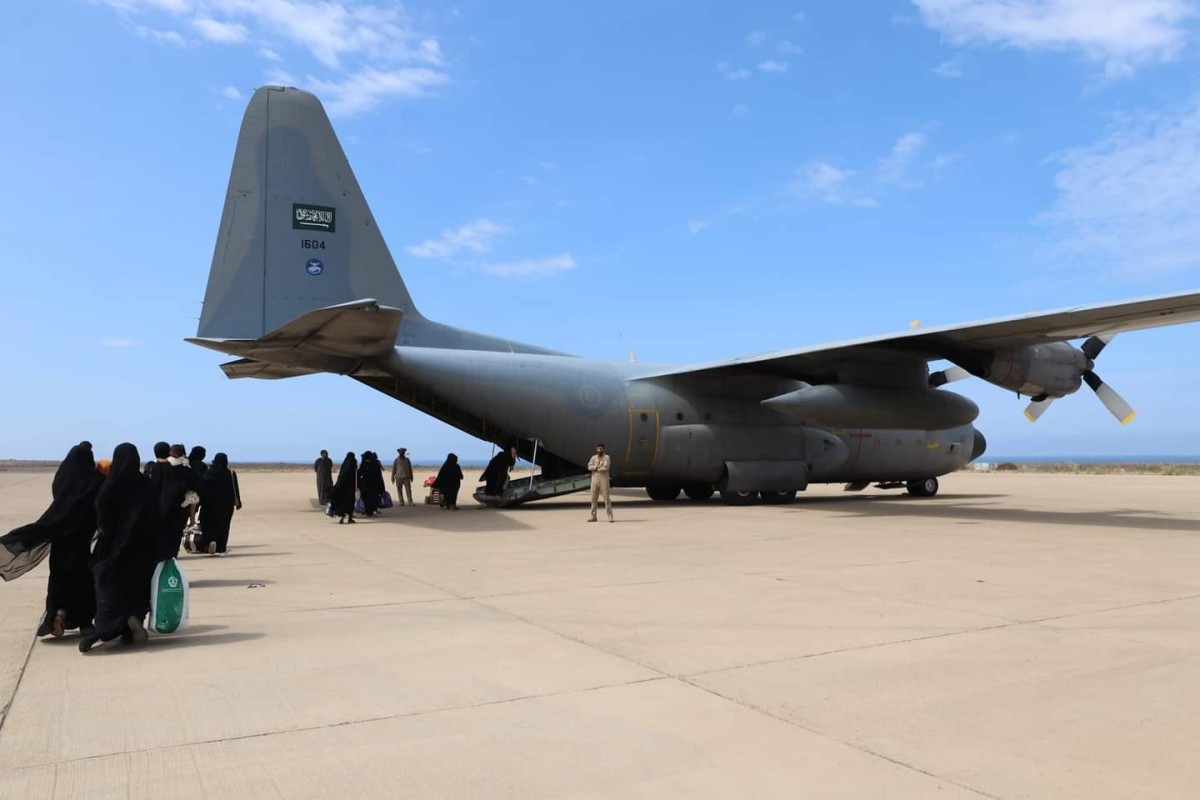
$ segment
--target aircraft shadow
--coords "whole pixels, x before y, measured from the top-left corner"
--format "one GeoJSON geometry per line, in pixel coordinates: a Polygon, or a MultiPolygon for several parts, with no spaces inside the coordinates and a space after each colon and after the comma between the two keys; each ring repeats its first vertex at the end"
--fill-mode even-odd
{"type": "MultiPolygon", "coordinates": [[[[452,532],[488,532],[529,530],[532,526],[521,522],[510,514],[478,505],[472,498],[459,506],[458,512],[445,511],[436,507],[395,509],[385,510],[380,517],[357,519],[356,526],[349,530],[361,532],[376,526],[415,528],[452,532]]],[[[333,524],[339,531],[346,527],[333,524]]]]}
{"type": "MultiPolygon", "coordinates": [[[[799,501],[796,505],[840,505],[847,516],[891,518],[944,519],[1000,524],[1039,524],[1200,533],[1200,521],[1154,516],[1143,509],[1111,509],[1092,511],[1060,511],[1040,509],[1027,509],[974,504],[960,505],[953,501],[1001,496],[1005,495],[956,495],[937,500],[904,497],[814,498],[799,501]]],[[[802,514],[804,509],[793,506],[787,509],[792,513],[802,514]]]]}

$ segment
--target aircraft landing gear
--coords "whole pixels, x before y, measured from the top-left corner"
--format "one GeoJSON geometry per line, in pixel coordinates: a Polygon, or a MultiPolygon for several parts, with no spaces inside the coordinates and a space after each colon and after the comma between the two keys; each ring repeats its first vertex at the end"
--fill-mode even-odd
{"type": "Polygon", "coordinates": [[[683,487],[683,490],[688,499],[694,502],[700,502],[707,501],[714,493],[714,487],[710,484],[688,484],[683,487]]]}
{"type": "Polygon", "coordinates": [[[680,485],[671,485],[656,484],[646,486],[646,491],[648,495],[653,501],[660,502],[672,502],[677,498],[681,490],[680,485]]]}
{"type": "Polygon", "coordinates": [[[721,490],[720,494],[724,502],[729,505],[743,506],[752,504],[758,501],[760,494],[756,491],[739,491],[721,490]]]}
{"type": "Polygon", "coordinates": [[[788,504],[794,502],[797,492],[794,490],[790,491],[763,491],[760,493],[762,502],[766,504],[788,504]]]}
{"type": "Polygon", "coordinates": [[[913,481],[909,481],[906,486],[908,494],[917,497],[922,497],[926,498],[935,496],[938,492],[939,488],[939,483],[937,478],[929,478],[923,480],[913,481]]]}

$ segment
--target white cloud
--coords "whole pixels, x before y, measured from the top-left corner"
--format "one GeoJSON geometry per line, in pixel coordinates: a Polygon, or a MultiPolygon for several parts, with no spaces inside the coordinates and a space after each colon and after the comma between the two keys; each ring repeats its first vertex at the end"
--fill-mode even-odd
{"type": "Polygon", "coordinates": [[[803,12],[798,12],[791,16],[792,21],[798,24],[803,23],[806,19],[806,14],[803,12]]]}
{"type": "Polygon", "coordinates": [[[734,105],[732,109],[732,113],[734,116],[743,117],[747,115],[749,111],[748,107],[744,104],[739,103],[734,105]]]}
{"type": "Polygon", "coordinates": [[[113,348],[126,348],[140,346],[139,342],[133,340],[112,336],[105,336],[100,341],[100,345],[104,347],[113,348]]]}
{"type": "Polygon", "coordinates": [[[746,40],[747,44],[752,47],[758,47],[765,43],[767,39],[767,33],[764,31],[758,30],[747,35],[746,40]]]}
{"type": "Polygon", "coordinates": [[[726,62],[719,62],[717,66],[718,73],[727,80],[744,80],[751,76],[751,70],[744,68],[735,68],[726,62]]]}
{"type": "Polygon", "coordinates": [[[486,274],[506,278],[525,278],[550,277],[559,273],[575,269],[578,265],[574,258],[568,253],[563,253],[558,255],[545,258],[493,264],[484,264],[479,268],[486,274]]]}
{"type": "Polygon", "coordinates": [[[283,69],[274,68],[267,70],[264,76],[265,82],[272,85],[287,86],[294,86],[300,82],[294,75],[283,69]]]}
{"type": "MultiPolygon", "coordinates": [[[[322,65],[302,85],[315,91],[329,91],[333,98],[325,98],[331,112],[346,115],[367,111],[387,99],[428,95],[433,87],[450,82],[443,69],[446,59],[439,40],[415,29],[400,4],[389,2],[357,2],[353,0],[99,0],[127,18],[139,17],[138,22],[162,19],[190,26],[206,42],[253,47],[259,57],[275,63],[286,57],[293,64],[297,49],[322,65]]],[[[141,24],[132,27],[137,35],[179,45],[187,43],[180,34],[141,24]]],[[[286,84],[298,84],[289,74],[286,84]]]]}
{"type": "Polygon", "coordinates": [[[803,53],[803,48],[800,46],[788,40],[784,40],[777,45],[777,49],[781,54],[790,55],[797,55],[803,53]]]}
{"type": "Polygon", "coordinates": [[[848,204],[866,207],[875,205],[875,201],[866,197],[853,197],[847,193],[848,183],[855,174],[853,171],[839,168],[825,161],[813,161],[798,170],[795,178],[789,186],[790,191],[803,197],[816,198],[835,205],[848,204]]]}
{"type": "Polygon", "coordinates": [[[757,63],[757,69],[766,73],[785,73],[788,69],[788,63],[775,60],[767,60],[757,63]]]}
{"type": "Polygon", "coordinates": [[[1091,60],[1101,62],[1108,77],[1126,76],[1145,63],[1172,60],[1182,49],[1186,35],[1186,24],[1196,17],[1196,7],[1188,0],[913,0],[926,24],[938,31],[955,44],[998,44],[1026,50],[1044,50],[1078,53],[1091,60]]]}
{"type": "Polygon", "coordinates": [[[962,61],[960,58],[953,58],[937,65],[931,70],[938,76],[946,78],[959,78],[963,76],[962,61]]]}
{"type": "Polygon", "coordinates": [[[1054,206],[1038,220],[1051,228],[1055,255],[1081,258],[1091,270],[1100,265],[1127,276],[1200,268],[1200,98],[1170,113],[1119,120],[1103,138],[1089,145],[1066,151],[1055,160],[1060,167],[1053,180],[1058,193],[1054,206]]]}
{"type": "Polygon", "coordinates": [[[725,221],[731,217],[741,214],[746,211],[746,205],[736,205],[724,209],[709,218],[701,218],[691,219],[686,222],[686,227],[690,235],[695,236],[716,224],[725,221]]]}
{"type": "Polygon", "coordinates": [[[418,245],[407,246],[406,251],[417,257],[447,259],[464,250],[480,253],[488,252],[496,238],[509,232],[509,228],[486,218],[480,218],[456,228],[444,230],[439,238],[425,241],[418,245]]]}
{"type": "Polygon", "coordinates": [[[205,38],[216,43],[227,44],[237,44],[247,41],[249,37],[249,31],[245,26],[238,23],[221,22],[207,17],[196,17],[191,22],[192,26],[205,38]]]}
{"type": "Polygon", "coordinates": [[[821,200],[830,204],[863,207],[876,207],[879,193],[920,187],[924,179],[931,179],[961,159],[958,154],[942,154],[929,158],[923,156],[928,144],[928,137],[924,132],[915,131],[903,134],[896,140],[886,154],[877,161],[873,168],[853,169],[836,166],[828,161],[812,161],[800,168],[787,188],[791,194],[805,198],[821,200]]]}
{"type": "Polygon", "coordinates": [[[415,98],[425,96],[434,88],[449,83],[449,75],[424,67],[404,67],[390,70],[368,68],[336,80],[323,80],[310,76],[304,84],[320,96],[331,115],[349,116],[371,110],[383,101],[392,97],[402,97],[415,98]]]}
{"type": "Polygon", "coordinates": [[[886,183],[896,183],[904,181],[914,160],[927,143],[927,137],[924,133],[916,132],[911,132],[903,135],[896,141],[888,155],[880,161],[878,175],[880,181],[886,183]]]}
{"type": "Polygon", "coordinates": [[[139,25],[133,28],[135,34],[140,37],[181,46],[186,45],[186,41],[183,36],[174,31],[157,29],[139,25]]]}
{"type": "Polygon", "coordinates": [[[227,98],[233,100],[239,100],[243,99],[243,95],[240,90],[232,86],[226,86],[221,92],[222,95],[227,98]]]}
{"type": "Polygon", "coordinates": [[[305,2],[301,0],[208,0],[209,4],[229,17],[255,21],[263,34],[278,37],[305,48],[321,63],[332,68],[340,68],[343,57],[354,56],[380,62],[418,62],[433,66],[442,66],[443,60],[438,40],[412,31],[398,5],[354,4],[342,1],[305,2]]]}

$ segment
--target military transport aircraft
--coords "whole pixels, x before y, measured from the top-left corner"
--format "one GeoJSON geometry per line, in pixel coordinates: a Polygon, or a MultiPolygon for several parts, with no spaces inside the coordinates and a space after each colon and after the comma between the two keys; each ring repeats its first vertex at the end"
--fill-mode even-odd
{"type": "Polygon", "coordinates": [[[253,94],[241,127],[197,336],[187,341],[239,358],[221,366],[228,377],[278,379],[323,372],[346,375],[486,442],[517,447],[521,456],[540,465],[542,478],[503,500],[510,504],[587,485],[585,464],[598,441],[608,444],[614,486],[643,487],[654,500],[707,499],[717,490],[728,503],[787,503],[810,483],[845,483],[850,490],[874,484],[926,497],[938,492],[938,476],[957,470],[985,452],[985,437],[971,425],[979,413],[974,402],[941,387],[970,375],[1032,398],[1025,414],[1035,421],[1053,400],[1072,394],[1085,382],[1120,422],[1132,420],[1133,410],[1094,372],[1095,361],[1115,333],[1200,320],[1200,292],[922,330],[680,367],[587,359],[440,324],[421,316],[406,288],[322,106],[314,95],[292,88],[265,86],[253,94]],[[942,359],[958,366],[931,373],[929,363],[942,359]]]}

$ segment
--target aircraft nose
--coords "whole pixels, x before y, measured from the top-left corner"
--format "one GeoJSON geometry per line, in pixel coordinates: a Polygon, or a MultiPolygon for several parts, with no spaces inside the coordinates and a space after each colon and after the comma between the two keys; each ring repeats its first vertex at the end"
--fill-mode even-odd
{"type": "Polygon", "coordinates": [[[974,461],[984,454],[987,446],[986,439],[982,433],[977,428],[974,432],[974,442],[970,461],[974,461]]]}

